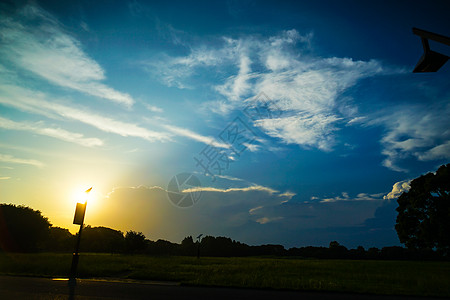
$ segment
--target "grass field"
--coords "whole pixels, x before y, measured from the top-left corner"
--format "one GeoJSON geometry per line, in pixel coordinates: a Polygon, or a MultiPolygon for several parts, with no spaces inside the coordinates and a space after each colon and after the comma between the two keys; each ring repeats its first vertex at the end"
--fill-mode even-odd
{"type": "MultiPolygon", "coordinates": [[[[156,257],[136,255],[102,254],[81,254],[78,268],[79,278],[114,278],[176,281],[188,285],[227,286],[253,288],[263,288],[347,292],[450,297],[450,262],[386,261],[328,260],[318,260],[274,258],[215,258],[175,257],[156,257]]],[[[54,277],[67,277],[71,262],[71,255],[65,254],[41,253],[43,254],[0,254],[0,274],[54,277]]]]}

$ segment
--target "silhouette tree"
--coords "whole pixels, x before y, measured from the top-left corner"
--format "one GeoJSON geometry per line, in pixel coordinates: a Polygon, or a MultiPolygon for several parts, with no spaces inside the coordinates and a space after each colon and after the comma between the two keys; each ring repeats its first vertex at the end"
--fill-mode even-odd
{"type": "Polygon", "coordinates": [[[369,259],[378,259],[380,254],[380,250],[379,249],[375,247],[372,247],[367,250],[366,257],[369,259]]]}
{"type": "Polygon", "coordinates": [[[43,249],[49,237],[51,224],[46,217],[42,216],[41,212],[24,206],[18,206],[10,204],[0,204],[0,248],[5,251],[18,252],[35,252],[43,249]]]}
{"type": "Polygon", "coordinates": [[[130,230],[129,232],[128,230],[125,236],[125,246],[126,252],[133,253],[144,251],[146,247],[145,236],[142,232],[138,232],[130,230]]]}
{"type": "Polygon", "coordinates": [[[409,191],[401,194],[398,200],[399,207],[396,209],[398,213],[395,228],[401,243],[404,243],[408,248],[419,249],[437,249],[450,256],[450,163],[440,167],[435,174],[429,173],[413,180],[409,191]]]}
{"type": "Polygon", "coordinates": [[[50,234],[49,238],[47,242],[46,249],[48,251],[72,251],[75,241],[75,236],[70,233],[68,229],[66,229],[58,227],[51,227],[50,230],[50,234]]]}
{"type": "Polygon", "coordinates": [[[147,252],[148,254],[157,255],[175,255],[179,253],[179,244],[172,243],[168,241],[160,239],[155,242],[150,242],[147,247],[147,252]]]}
{"type": "Polygon", "coordinates": [[[347,256],[348,249],[344,246],[340,245],[337,241],[331,241],[329,245],[329,257],[332,258],[343,258],[347,256]]]}
{"type": "Polygon", "coordinates": [[[181,254],[186,255],[196,255],[197,251],[197,246],[194,242],[192,236],[188,236],[183,239],[181,243],[181,249],[180,247],[181,254]]]}
{"type": "Polygon", "coordinates": [[[82,240],[80,247],[80,251],[87,252],[105,252],[116,253],[124,251],[124,237],[122,232],[120,231],[105,227],[92,227],[88,225],[83,229],[82,240]]]}

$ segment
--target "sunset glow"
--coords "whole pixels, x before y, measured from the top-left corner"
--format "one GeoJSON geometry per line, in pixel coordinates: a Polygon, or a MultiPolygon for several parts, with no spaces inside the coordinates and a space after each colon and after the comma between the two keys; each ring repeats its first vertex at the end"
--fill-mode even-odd
{"type": "MultiPolygon", "coordinates": [[[[179,243],[187,235],[221,235],[250,244],[278,243],[286,246],[327,245],[333,239],[348,247],[400,245],[394,229],[398,196],[408,189],[411,180],[448,162],[450,158],[450,62],[435,73],[412,74],[412,70],[423,52],[421,39],[410,31],[415,26],[450,37],[449,1],[438,1],[431,5],[423,1],[382,3],[363,1],[172,1],[129,1],[97,2],[36,0],[0,4],[0,202],[28,206],[42,212],[53,224],[75,232],[79,228],[72,224],[76,202],[87,202],[85,225],[143,232],[151,240],[163,239],[179,243]]],[[[430,42],[431,49],[450,55],[449,47],[430,42]]]]}

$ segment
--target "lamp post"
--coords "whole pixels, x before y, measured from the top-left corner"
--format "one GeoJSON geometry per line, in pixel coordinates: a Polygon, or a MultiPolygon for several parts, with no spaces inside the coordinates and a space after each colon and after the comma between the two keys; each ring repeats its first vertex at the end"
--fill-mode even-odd
{"type": "Polygon", "coordinates": [[[200,234],[196,239],[197,239],[197,259],[201,258],[200,257],[200,246],[201,238],[203,235],[204,234],[200,234]]]}
{"type": "Polygon", "coordinates": [[[450,38],[442,35],[416,28],[413,28],[412,30],[414,34],[420,36],[421,38],[424,50],[424,53],[417,64],[413,71],[414,73],[429,72],[436,72],[446,63],[449,58],[448,56],[431,50],[429,46],[428,40],[433,40],[440,43],[450,46],[450,38]]]}
{"type": "MultiPolygon", "coordinates": [[[[73,224],[80,225],[80,226],[74,252],[73,255],[72,263],[70,273],[70,279],[73,280],[76,278],[76,273],[79,257],[79,249],[81,237],[83,226],[86,208],[87,203],[87,199],[86,199],[84,204],[82,203],[77,203],[74,218],[73,224]]],[[[92,190],[92,187],[85,191],[86,195],[87,194],[92,190]]]]}

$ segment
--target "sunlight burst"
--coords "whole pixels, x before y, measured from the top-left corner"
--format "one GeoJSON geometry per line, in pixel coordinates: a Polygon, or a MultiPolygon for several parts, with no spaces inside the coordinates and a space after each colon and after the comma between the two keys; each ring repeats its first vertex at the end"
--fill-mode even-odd
{"type": "Polygon", "coordinates": [[[89,202],[87,203],[92,204],[96,199],[96,195],[95,191],[91,191],[92,187],[89,187],[89,192],[87,187],[85,186],[79,186],[75,188],[74,188],[71,193],[71,201],[75,206],[77,202],[78,203],[84,203],[89,202]]]}

